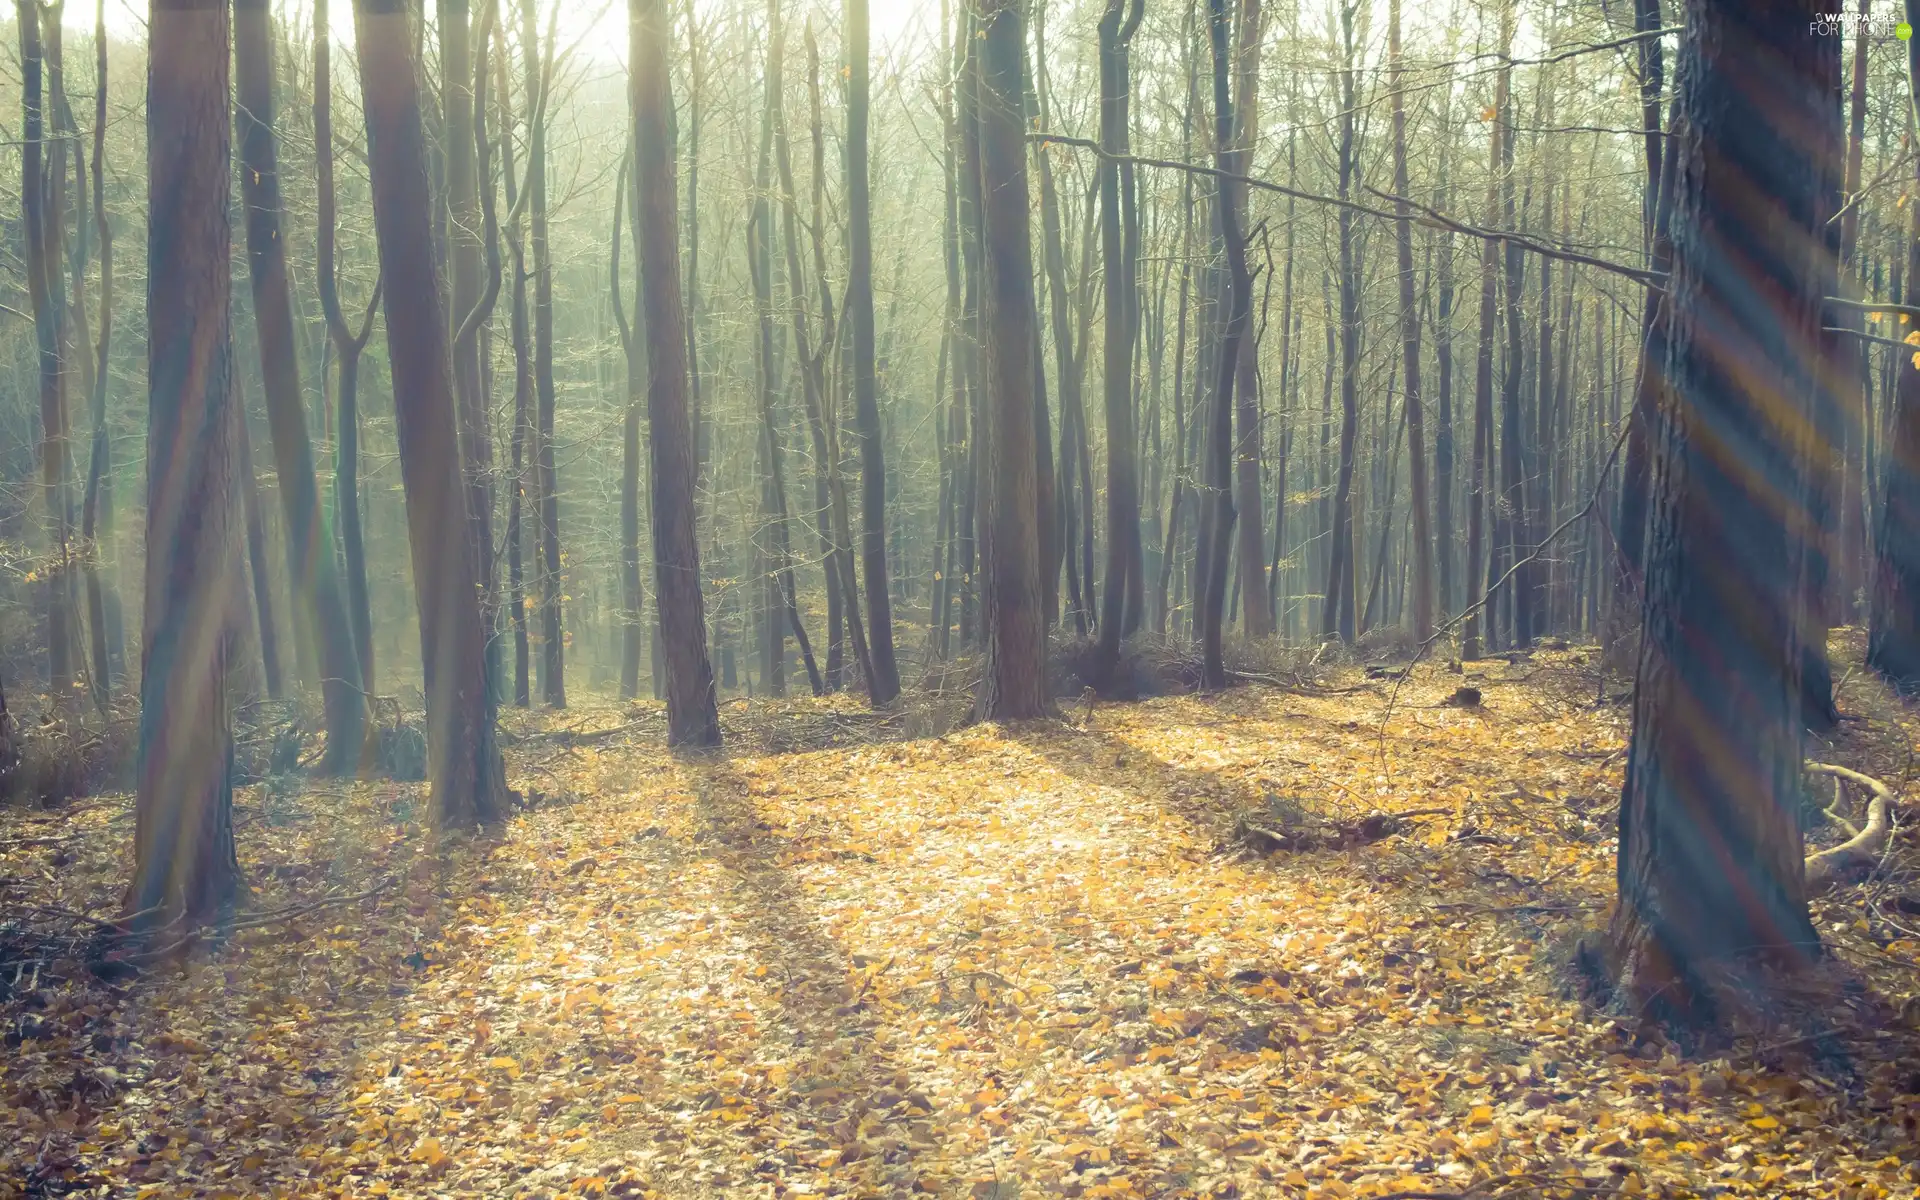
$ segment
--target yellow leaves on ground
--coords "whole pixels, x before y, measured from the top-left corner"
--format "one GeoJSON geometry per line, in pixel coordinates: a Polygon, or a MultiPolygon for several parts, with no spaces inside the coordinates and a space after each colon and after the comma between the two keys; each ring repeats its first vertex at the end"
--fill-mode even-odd
{"type": "MultiPolygon", "coordinates": [[[[133,1196],[493,1198],[878,1196],[1373,1197],[1399,1192],[1667,1196],[1911,1196],[1910,1073],[1888,1041],[1858,1040],[1846,1081],[1749,1042],[1695,1056],[1567,998],[1564,944],[1611,894],[1611,824],[1628,712],[1591,706],[1592,683],[1573,652],[1528,664],[1467,663],[1486,699],[1476,712],[1439,706],[1456,677],[1417,673],[1382,731],[1387,688],[1316,697],[1259,689],[1102,707],[1091,730],[1050,723],[811,753],[675,762],[638,734],[585,747],[522,739],[513,766],[570,800],[518,818],[501,838],[439,862],[392,858],[406,889],[302,930],[263,931],[181,973],[144,982],[114,1014],[108,1052],[79,1037],[37,1039],[1,1063],[0,1180],[44,1162],[133,1196]],[[1233,837],[1234,816],[1253,809],[1282,818],[1349,820],[1377,811],[1420,813],[1407,834],[1355,849],[1252,859],[1233,837]]],[[[393,814],[412,794],[391,788],[320,797],[282,844],[241,837],[254,877],[276,881],[280,864],[385,862],[415,843],[393,814]]],[[[610,709],[566,719],[612,730],[632,717],[610,709]]],[[[1880,946],[1911,969],[1920,941],[1880,946]]]]}

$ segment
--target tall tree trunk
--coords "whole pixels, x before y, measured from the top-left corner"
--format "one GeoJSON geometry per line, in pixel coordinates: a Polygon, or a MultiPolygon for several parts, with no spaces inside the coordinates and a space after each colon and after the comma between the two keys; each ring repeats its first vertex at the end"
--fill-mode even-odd
{"type": "MultiPolygon", "coordinates": [[[[1866,663],[1906,695],[1920,692],[1920,368],[1904,350],[1894,356],[1897,381],[1887,445],[1882,455],[1880,500],[1875,537],[1866,663]]],[[[1920,206],[1909,204],[1907,279],[1920,282],[1920,206]]],[[[1910,90],[1920,78],[1920,42],[1906,42],[1910,90]]],[[[1908,24],[1920,23],[1920,0],[1905,0],[1908,24]]]]}
{"type": "Polygon", "coordinates": [[[1104,153],[1099,166],[1100,227],[1105,288],[1104,373],[1103,399],[1107,430],[1107,552],[1097,646],[1092,673],[1101,687],[1111,687],[1119,664],[1121,639],[1130,622],[1126,613],[1128,586],[1139,551],[1139,482],[1133,402],[1133,361],[1138,312],[1133,263],[1123,244],[1120,158],[1129,155],[1130,96],[1129,43],[1143,16],[1143,0],[1109,0],[1099,24],[1100,128],[1104,153]]]}
{"type": "MultiPolygon", "coordinates": [[[[617,177],[609,265],[610,295],[624,355],[627,377],[627,399],[623,419],[623,452],[620,489],[621,641],[620,695],[623,700],[637,700],[644,627],[641,618],[643,596],[640,539],[640,431],[646,367],[643,341],[634,333],[627,316],[620,269],[623,217],[629,205],[627,186],[631,155],[624,157],[617,177]]],[[[644,300],[640,280],[636,280],[636,314],[644,300]]],[[[633,204],[636,220],[639,209],[633,204]]]]}
{"type": "MultiPolygon", "coordinates": [[[[147,473],[145,601],[133,875],[123,906],[141,928],[156,928],[214,917],[231,907],[244,889],[233,840],[231,767],[233,750],[225,661],[240,554],[233,489],[239,419],[231,377],[229,18],[225,4],[156,0],[149,11],[147,124],[149,229],[148,278],[149,463],[147,473]]],[[[21,30],[37,22],[23,1],[21,30]]]]}
{"type": "MultiPolygon", "coordinates": [[[[1341,428],[1339,442],[1338,475],[1333,504],[1331,542],[1322,635],[1351,644],[1356,635],[1355,586],[1356,577],[1353,479],[1358,428],[1358,393],[1360,357],[1360,280],[1352,210],[1342,207],[1338,211],[1341,428]]],[[[1351,196],[1359,168],[1356,135],[1356,54],[1354,27],[1357,0],[1342,0],[1339,15],[1343,59],[1337,73],[1341,107],[1337,134],[1338,194],[1343,201],[1351,196]]]]}
{"type": "MultiPolygon", "coordinates": [[[[1493,563],[1488,572],[1490,585],[1530,551],[1532,490],[1527,476],[1529,460],[1521,405],[1524,347],[1523,305],[1524,264],[1520,247],[1508,242],[1504,246],[1504,286],[1502,298],[1508,334],[1501,383],[1500,441],[1500,491],[1493,563]]],[[[1500,162],[1502,229],[1518,230],[1514,158],[1516,134],[1510,80],[1511,66],[1502,64],[1501,75],[1510,79],[1502,89],[1507,103],[1498,107],[1495,125],[1501,137],[1500,162]]],[[[1532,567],[1522,567],[1507,584],[1506,598],[1511,615],[1510,642],[1517,649],[1530,645],[1533,634],[1532,567]]],[[[1501,19],[1503,56],[1509,52],[1514,18],[1512,0],[1504,0],[1501,19]]],[[[1498,605],[1500,598],[1489,596],[1489,606],[1498,605]]],[[[1490,614],[1490,625],[1498,623],[1490,614]]]]}
{"type": "Polygon", "coordinates": [[[509,798],[496,739],[494,698],[486,676],[486,636],[480,596],[484,588],[469,538],[447,534],[468,528],[446,315],[432,255],[432,207],[421,115],[421,85],[406,8],[396,0],[355,0],[357,58],[370,145],[369,166],[376,236],[384,283],[383,299],[420,630],[427,711],[431,810],[435,828],[446,832],[505,819],[509,798]]]}
{"type": "Polygon", "coordinates": [[[244,394],[240,387],[240,374],[234,374],[235,405],[239,412],[236,434],[238,487],[246,541],[245,554],[251,585],[264,684],[269,698],[277,700],[283,697],[285,689],[275,616],[267,540],[257,477],[254,470],[244,394]]]}
{"type": "Polygon", "coordinates": [[[317,284],[335,361],[336,391],[335,501],[346,569],[346,600],[361,685],[369,695],[376,692],[369,592],[358,487],[358,382],[362,354],[370,338],[379,302],[379,285],[372,290],[357,333],[348,324],[339,293],[336,262],[337,207],[331,112],[331,47],[328,0],[314,0],[313,91],[312,109],[315,133],[318,223],[317,284]]]}
{"type": "MultiPolygon", "coordinates": [[[[449,312],[452,364],[470,540],[481,585],[481,618],[486,631],[490,686],[496,687],[498,596],[495,581],[493,534],[492,441],[486,380],[480,352],[480,327],[497,294],[483,295],[483,225],[476,160],[477,97],[484,94],[485,74],[474,74],[469,0],[439,0],[439,39],[450,279],[449,312]]],[[[497,15],[497,0],[484,10],[480,39],[484,42],[497,15]]]]}
{"type": "MultiPolygon", "coordinates": [[[[514,395],[510,450],[509,499],[506,540],[508,557],[508,603],[514,638],[514,704],[523,708],[532,706],[531,652],[525,583],[525,509],[527,501],[527,461],[531,432],[533,373],[526,263],[525,192],[519,185],[514,153],[513,119],[503,21],[494,26],[496,68],[495,91],[500,112],[502,175],[510,215],[506,221],[511,273],[510,334],[514,365],[514,395]]],[[[539,96],[529,96],[529,112],[541,106],[539,96]]]]}
{"type": "Polygon", "coordinates": [[[535,510],[538,537],[537,572],[540,620],[540,680],[544,703],[556,708],[565,708],[565,645],[557,473],[554,445],[555,412],[553,276],[547,186],[546,113],[536,98],[544,95],[543,51],[536,16],[536,0],[521,0],[522,38],[529,109],[527,187],[529,194],[533,296],[531,312],[535,407],[532,447],[535,510]]]}
{"type": "MultiPolygon", "coordinates": [[[[767,643],[773,654],[774,681],[783,677],[785,650],[779,631],[782,621],[791,628],[798,642],[814,696],[826,692],[799,610],[791,554],[791,539],[785,479],[783,437],[779,418],[778,377],[780,369],[775,352],[775,308],[772,287],[772,244],[774,229],[770,199],[775,118],[782,92],[784,36],[777,0],[769,0],[770,42],[754,205],[749,224],[749,263],[753,277],[758,330],[757,353],[762,444],[768,467],[766,484],[773,540],[767,643]]],[[[797,291],[801,282],[796,274],[792,282],[797,291]]]]}
{"type": "MultiPolygon", "coordinates": [[[[1461,653],[1463,660],[1479,659],[1483,650],[1483,629],[1490,625],[1488,608],[1492,601],[1485,588],[1483,565],[1493,440],[1493,375],[1498,289],[1498,241],[1483,238],[1481,245],[1479,322],[1475,366],[1473,431],[1469,487],[1468,542],[1465,575],[1467,590],[1461,653]]],[[[1502,134],[1498,120],[1489,123],[1488,178],[1485,219],[1490,226],[1498,223],[1502,134]]],[[[1504,70],[1497,76],[1495,114],[1503,110],[1507,100],[1507,74],[1504,70]]]]}
{"type": "Polygon", "coordinates": [[[58,205],[48,210],[49,172],[45,162],[45,104],[42,92],[43,56],[40,14],[35,0],[18,0],[17,11],[23,103],[21,187],[28,290],[36,340],[41,424],[41,466],[48,541],[48,567],[45,574],[47,603],[48,688],[52,706],[63,711],[72,704],[76,682],[68,565],[70,549],[66,388],[62,349],[66,339],[64,306],[56,301],[53,290],[61,275],[54,257],[58,255],[58,205]]]}
{"type": "Polygon", "coordinates": [[[110,699],[113,676],[113,647],[121,638],[118,588],[114,581],[117,565],[111,483],[111,446],[107,426],[107,403],[110,377],[109,364],[113,318],[113,239],[105,202],[105,144],[108,71],[104,0],[96,0],[95,29],[95,99],[92,158],[93,217],[100,255],[99,333],[95,347],[89,400],[92,437],[82,511],[82,538],[86,547],[88,614],[96,692],[103,703],[110,699]]]}
{"type": "MultiPolygon", "coordinates": [[[[1455,296],[1454,239],[1450,230],[1439,235],[1436,256],[1435,282],[1437,293],[1435,319],[1435,347],[1437,374],[1437,407],[1434,443],[1434,504],[1436,523],[1434,538],[1437,563],[1438,611],[1444,621],[1457,612],[1454,585],[1455,535],[1454,500],[1455,478],[1455,426],[1453,402],[1453,355],[1455,296]]],[[[1447,212],[1450,201],[1448,178],[1451,139],[1450,106],[1443,101],[1438,140],[1440,144],[1436,209],[1447,212]]]]}
{"type": "Polygon", "coordinates": [[[984,299],[986,400],[983,451],[989,485],[985,488],[983,617],[987,665],[976,707],[982,720],[1038,719],[1047,712],[1046,629],[1041,597],[1033,407],[1035,331],[1022,84],[1025,43],[1019,5],[1013,0],[983,0],[979,7],[980,45],[976,64],[982,241],[985,273],[984,299]]]}
{"type": "Polygon", "coordinates": [[[1683,133],[1670,145],[1677,162],[1670,339],[1645,560],[1645,626],[1619,829],[1619,898],[1610,933],[1623,997],[1638,1009],[1671,1018],[1704,1020],[1760,966],[1804,964],[1819,948],[1805,902],[1802,839],[1802,639],[1817,625],[1806,614],[1806,540],[1797,530],[1808,514],[1811,408],[1823,403],[1821,310],[1837,276],[1828,224],[1838,205],[1841,135],[1838,39],[1807,36],[1820,8],[1811,0],[1690,0],[1679,74],[1683,133]]]}
{"type": "MultiPolygon", "coordinates": [[[[1262,447],[1257,339],[1245,336],[1240,343],[1236,379],[1235,495],[1237,514],[1238,585],[1245,598],[1241,606],[1243,632],[1251,638],[1272,635],[1273,626],[1264,569],[1264,507],[1261,501],[1262,447]]],[[[1258,93],[1261,43],[1265,32],[1262,0],[1239,0],[1238,35],[1235,90],[1234,170],[1243,176],[1252,172],[1252,153],[1258,137],[1258,93]]],[[[1224,185],[1235,192],[1235,210],[1245,215],[1248,209],[1248,187],[1243,183],[1229,181],[1224,185]]]]}
{"type": "MultiPolygon", "coordinates": [[[[1224,247],[1228,314],[1219,350],[1218,375],[1212,395],[1208,440],[1207,480],[1213,490],[1202,611],[1203,684],[1212,690],[1226,687],[1222,630],[1228,586],[1229,551],[1235,514],[1231,486],[1232,431],[1231,424],[1235,375],[1251,314],[1251,284],[1234,188],[1222,186],[1215,193],[1217,233],[1224,247]]],[[[1233,105],[1229,90],[1230,30],[1225,0],[1208,0],[1213,86],[1215,161],[1220,172],[1231,172],[1235,161],[1233,105]]]]}
{"type": "MultiPolygon", "coordinates": [[[[851,342],[855,429],[860,451],[862,487],[861,555],[873,672],[869,680],[871,702],[876,706],[890,704],[900,691],[894,648],[886,550],[885,492],[886,472],[877,395],[868,156],[869,88],[870,59],[867,0],[845,0],[845,28],[847,67],[847,186],[849,271],[846,304],[851,342]]],[[[1016,74],[1014,97],[1017,105],[1021,95],[1016,74]]]]}
{"type": "Polygon", "coordinates": [[[327,744],[323,767],[333,774],[351,771],[359,762],[366,730],[367,706],[351,620],[339,578],[332,535],[321,508],[297,359],[292,298],[286,254],[275,129],[276,103],[270,8],[266,0],[234,0],[236,121],[240,152],[251,297],[269,425],[285,525],[296,636],[311,638],[326,716],[327,744]]]}
{"type": "Polygon", "coordinates": [[[1433,635],[1433,544],[1430,517],[1421,373],[1420,320],[1416,304],[1408,169],[1406,153],[1406,117],[1404,105],[1404,65],[1401,46],[1400,0],[1390,0],[1389,35],[1393,100],[1393,147],[1396,224],[1401,333],[1403,346],[1404,414],[1408,437],[1413,573],[1412,621],[1414,639],[1424,642],[1433,635]]]}
{"type": "Polygon", "coordinates": [[[669,746],[712,747],[721,742],[714,685],[708,658],[695,526],[696,459],[687,406],[688,356],[678,261],[677,197],[671,120],[672,102],[667,49],[671,34],[666,0],[630,0],[630,100],[634,132],[635,187],[638,193],[641,271],[646,282],[644,312],[648,354],[648,403],[651,468],[651,517],[658,607],[666,656],[669,746]]]}

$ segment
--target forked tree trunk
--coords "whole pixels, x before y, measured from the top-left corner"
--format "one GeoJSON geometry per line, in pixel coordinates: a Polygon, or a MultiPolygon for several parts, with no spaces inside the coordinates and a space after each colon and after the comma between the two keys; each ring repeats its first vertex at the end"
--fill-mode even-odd
{"type": "Polygon", "coordinates": [[[186,0],[153,0],[148,27],[147,129],[150,230],[147,273],[149,413],[143,651],[133,876],[123,906],[138,927],[153,928],[214,917],[232,905],[244,888],[233,841],[231,767],[233,748],[225,663],[240,554],[233,489],[239,419],[231,377],[229,18],[226,6],[186,0]]]}
{"type": "Polygon", "coordinates": [[[356,0],[356,44],[370,146],[369,170],[384,289],[383,304],[396,403],[396,421],[419,617],[427,711],[432,814],[436,829],[450,831],[504,820],[509,802],[495,731],[495,705],[486,675],[486,632],[481,616],[481,580],[469,538],[448,533],[468,529],[449,349],[449,327],[432,257],[432,206],[421,116],[421,86],[403,0],[356,0]]]}
{"type": "MultiPolygon", "coordinates": [[[[1358,426],[1358,394],[1360,362],[1360,280],[1353,212],[1342,206],[1336,216],[1339,240],[1340,424],[1337,477],[1330,528],[1331,542],[1321,635],[1351,644],[1356,635],[1356,549],[1353,484],[1358,426]]],[[[1339,74],[1341,103],[1337,145],[1339,197],[1346,200],[1353,191],[1359,168],[1356,134],[1356,53],[1354,27],[1357,0],[1344,0],[1338,13],[1343,57],[1339,74]]]]}
{"type": "Polygon", "coordinates": [[[1041,718],[1047,711],[1046,630],[1041,590],[1037,512],[1033,377],[1035,334],[1022,85],[1025,38],[1017,0],[983,0],[979,12],[981,42],[977,63],[980,192],[985,272],[985,461],[989,486],[984,489],[985,577],[983,613],[987,665],[976,708],[982,720],[1041,718]]]}
{"type": "Polygon", "coordinates": [[[322,514],[297,359],[292,298],[287,265],[275,129],[276,102],[270,6],[266,0],[234,0],[236,101],[235,114],[242,165],[241,175],[252,302],[269,427],[285,523],[295,635],[312,639],[326,716],[327,744],[323,767],[334,774],[352,770],[359,761],[366,728],[367,706],[352,624],[338,574],[332,534],[322,514]]]}
{"type": "Polygon", "coordinates": [[[720,734],[701,593],[694,510],[695,454],[687,406],[687,343],[678,264],[678,224],[668,59],[670,24],[665,0],[630,0],[630,100],[634,130],[634,183],[638,193],[641,271],[646,282],[644,311],[648,354],[648,404],[651,462],[651,515],[658,603],[666,660],[669,746],[692,748],[718,746],[720,734]]]}
{"type": "Polygon", "coordinates": [[[1619,902],[1610,929],[1620,988],[1628,1004],[1657,1015],[1692,1020],[1711,1018],[1728,982],[1751,984],[1755,967],[1800,965],[1819,949],[1806,905],[1802,848],[1802,642],[1810,630],[1804,585],[1807,547],[1799,535],[1811,487],[1807,422],[1822,396],[1822,299],[1836,283],[1836,265],[1828,225],[1839,203],[1841,133],[1839,40],[1807,36],[1819,0],[1691,0],[1680,64],[1682,135],[1671,143],[1676,188],[1666,400],[1658,416],[1653,501],[1645,547],[1645,625],[1619,831],[1619,902]]]}
{"type": "Polygon", "coordinates": [[[335,502],[346,573],[346,599],[362,686],[370,696],[376,691],[369,592],[358,488],[359,433],[358,386],[361,358],[371,335],[379,303],[379,284],[372,290],[357,334],[348,324],[339,296],[336,264],[337,206],[331,120],[331,41],[328,0],[314,0],[313,115],[315,133],[318,223],[317,280],[336,370],[335,502]]]}

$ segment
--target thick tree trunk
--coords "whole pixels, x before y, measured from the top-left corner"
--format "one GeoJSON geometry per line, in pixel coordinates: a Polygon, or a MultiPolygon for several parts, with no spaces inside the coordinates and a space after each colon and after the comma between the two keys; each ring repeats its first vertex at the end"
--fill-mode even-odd
{"type": "Polygon", "coordinates": [[[1033,397],[1035,334],[1022,85],[1025,44],[1019,5],[1012,0],[984,0],[979,9],[981,43],[976,65],[982,241],[985,276],[985,458],[989,486],[985,487],[983,620],[987,663],[976,710],[985,721],[1044,717],[1048,708],[1045,616],[1042,605],[1037,521],[1033,397]]]}
{"type": "MultiPolygon", "coordinates": [[[[1905,694],[1920,692],[1920,369],[1905,350],[1895,356],[1896,386],[1888,443],[1882,457],[1880,508],[1877,513],[1866,663],[1905,694]]],[[[1909,221],[1907,279],[1920,282],[1920,206],[1908,205],[1909,221]]],[[[1920,80],[1920,43],[1907,41],[1909,81],[1920,80]]],[[[1920,0],[1906,0],[1906,20],[1920,23],[1920,0]]]]}
{"type": "Polygon", "coordinates": [[[690,748],[718,746],[720,735],[713,678],[708,659],[695,526],[695,451],[687,406],[687,343],[678,264],[678,225],[668,57],[670,26],[665,0],[630,0],[630,100],[634,127],[635,185],[638,195],[641,270],[646,284],[644,310],[648,355],[648,404],[651,463],[651,518],[658,604],[666,658],[669,745],[690,748]]]}
{"type": "Polygon", "coordinates": [[[148,265],[149,460],[147,473],[145,602],[133,876],[123,907],[141,928],[212,919],[230,908],[244,888],[233,845],[231,773],[233,747],[225,664],[240,553],[233,488],[240,415],[231,378],[229,19],[227,7],[184,0],[154,0],[149,15],[147,128],[150,230],[148,265]]]}
{"type": "Polygon", "coordinates": [[[494,699],[486,677],[486,632],[481,612],[483,584],[469,539],[447,533],[468,528],[449,347],[449,327],[432,257],[432,209],[421,116],[421,87],[406,7],[400,0],[356,0],[356,47],[370,145],[369,164],[375,226],[384,283],[383,305],[394,386],[396,420],[421,635],[428,724],[429,770],[434,825],[444,832],[505,819],[509,798],[496,739],[494,699]]]}
{"type": "Polygon", "coordinates": [[[1645,557],[1645,626],[1619,832],[1619,902],[1610,929],[1620,986],[1627,1003],[1660,1016],[1705,1019],[1757,965],[1800,965],[1819,949],[1805,901],[1801,827],[1802,641],[1817,625],[1807,615],[1805,521],[1811,483],[1809,417],[1823,403],[1821,310],[1837,276],[1829,223],[1838,205],[1841,133],[1839,40],[1807,34],[1820,9],[1815,0],[1691,0],[1679,74],[1684,132],[1670,146],[1677,159],[1670,338],[1645,557]]]}
{"type": "Polygon", "coordinates": [[[253,464],[245,400],[237,372],[234,377],[235,406],[239,413],[236,435],[238,486],[245,530],[247,571],[250,579],[264,685],[269,699],[283,698],[285,685],[281,662],[266,534],[258,483],[253,464]]]}
{"type": "Polygon", "coordinates": [[[367,707],[352,625],[337,569],[333,537],[322,513],[300,379],[284,233],[275,128],[276,103],[271,18],[268,0],[235,0],[233,20],[237,125],[252,304],[270,432],[284,516],[296,637],[311,638],[326,715],[327,745],[323,766],[332,773],[350,772],[358,765],[366,729],[367,707]]]}
{"type": "MultiPolygon", "coordinates": [[[[846,142],[849,270],[846,304],[851,344],[855,429],[860,451],[862,491],[861,555],[873,672],[869,679],[870,698],[875,707],[892,703],[900,689],[894,649],[886,545],[886,470],[877,395],[868,156],[869,82],[868,0],[845,0],[848,129],[846,142]]],[[[1016,74],[1014,97],[1017,106],[1021,95],[1016,74]]]]}

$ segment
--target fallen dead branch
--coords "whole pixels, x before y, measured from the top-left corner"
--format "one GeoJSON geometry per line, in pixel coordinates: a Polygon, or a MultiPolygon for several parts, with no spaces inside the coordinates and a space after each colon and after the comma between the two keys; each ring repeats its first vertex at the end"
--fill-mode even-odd
{"type": "Polygon", "coordinates": [[[1842,844],[1808,855],[1805,861],[1805,884],[1809,896],[1829,889],[1847,868],[1875,863],[1891,838],[1894,798],[1892,790],[1880,780],[1845,767],[1821,763],[1808,763],[1806,772],[1836,779],[1836,788],[1848,783],[1864,790],[1869,794],[1868,818],[1865,827],[1855,827],[1843,817],[1836,817],[1851,836],[1842,844]]]}

